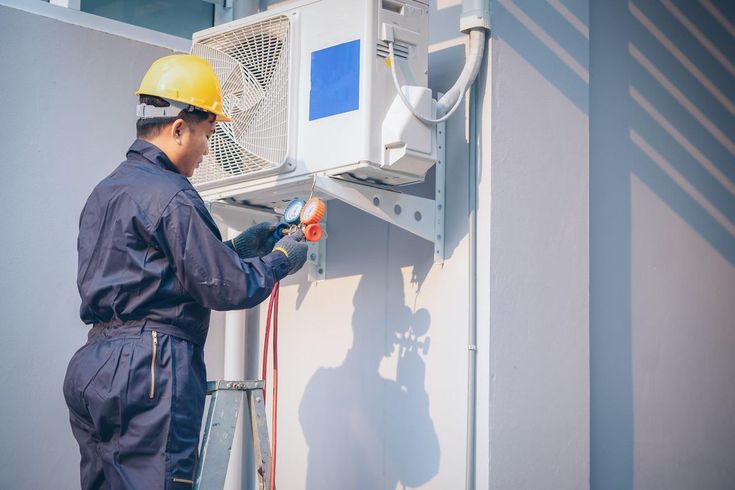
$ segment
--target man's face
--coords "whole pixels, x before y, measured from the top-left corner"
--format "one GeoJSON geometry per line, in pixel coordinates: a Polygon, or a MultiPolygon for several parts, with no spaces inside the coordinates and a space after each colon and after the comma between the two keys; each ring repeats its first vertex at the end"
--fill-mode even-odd
{"type": "Polygon", "coordinates": [[[208,142],[215,129],[215,121],[204,120],[197,123],[183,123],[180,139],[181,143],[180,150],[176,164],[180,172],[187,177],[191,177],[203,159],[204,155],[208,154],[208,142]]]}

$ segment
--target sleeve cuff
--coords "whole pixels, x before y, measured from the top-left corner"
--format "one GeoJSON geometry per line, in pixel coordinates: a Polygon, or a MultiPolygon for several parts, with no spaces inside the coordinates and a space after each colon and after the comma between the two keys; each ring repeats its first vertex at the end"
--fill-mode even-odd
{"type": "Polygon", "coordinates": [[[288,275],[290,268],[290,262],[284,253],[280,251],[275,251],[262,257],[263,262],[271,268],[277,281],[279,281],[288,275]]]}

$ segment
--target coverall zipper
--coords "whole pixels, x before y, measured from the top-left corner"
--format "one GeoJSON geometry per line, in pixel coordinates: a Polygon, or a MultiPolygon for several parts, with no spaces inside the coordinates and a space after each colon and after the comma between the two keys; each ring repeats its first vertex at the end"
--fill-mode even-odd
{"type": "Polygon", "coordinates": [[[157,331],[151,331],[153,349],[151,365],[151,381],[149,398],[153,399],[155,395],[155,371],[157,352],[157,342],[158,344],[157,335],[157,331]]]}

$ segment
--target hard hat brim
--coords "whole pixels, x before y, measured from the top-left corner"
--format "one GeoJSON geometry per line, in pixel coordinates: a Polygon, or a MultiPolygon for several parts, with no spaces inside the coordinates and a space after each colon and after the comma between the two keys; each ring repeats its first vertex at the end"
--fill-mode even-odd
{"type": "MultiPolygon", "coordinates": [[[[208,113],[216,115],[215,122],[232,122],[232,118],[229,117],[223,113],[214,112],[200,107],[193,106],[200,110],[208,113]]],[[[153,95],[151,94],[144,93],[139,90],[135,92],[135,96],[146,95],[153,95]]],[[[188,103],[188,101],[170,98],[169,100],[173,100],[177,102],[188,103]]],[[[161,96],[156,95],[157,98],[161,96]]]]}
{"type": "Polygon", "coordinates": [[[149,95],[184,104],[215,115],[218,122],[232,122],[231,118],[224,113],[223,102],[220,83],[214,70],[209,62],[202,58],[189,54],[175,54],[160,58],[153,63],[144,76],[135,95],[149,95]]]}

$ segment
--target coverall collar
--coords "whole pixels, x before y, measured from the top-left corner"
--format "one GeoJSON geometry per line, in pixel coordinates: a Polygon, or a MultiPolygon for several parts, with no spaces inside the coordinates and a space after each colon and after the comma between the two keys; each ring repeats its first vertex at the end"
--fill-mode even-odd
{"type": "Polygon", "coordinates": [[[163,151],[153,144],[143,139],[136,139],[128,150],[127,158],[130,158],[131,154],[137,154],[154,164],[166,170],[172,171],[178,174],[182,174],[175,166],[163,151]]]}

